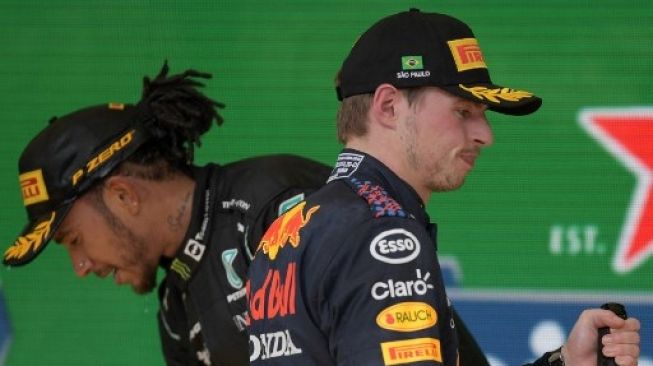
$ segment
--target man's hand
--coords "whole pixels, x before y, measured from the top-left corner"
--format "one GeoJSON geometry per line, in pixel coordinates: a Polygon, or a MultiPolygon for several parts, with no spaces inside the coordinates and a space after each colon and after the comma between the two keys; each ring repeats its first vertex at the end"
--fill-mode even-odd
{"type": "Polygon", "coordinates": [[[639,333],[640,323],[636,318],[623,319],[615,315],[612,311],[599,309],[592,309],[583,311],[573,328],[563,349],[563,355],[566,366],[597,366],[597,345],[598,329],[602,327],[609,327],[611,333],[602,338],[603,354],[608,357],[614,357],[617,364],[621,366],[636,366],[640,351],[639,345],[640,339],[639,333]]]}

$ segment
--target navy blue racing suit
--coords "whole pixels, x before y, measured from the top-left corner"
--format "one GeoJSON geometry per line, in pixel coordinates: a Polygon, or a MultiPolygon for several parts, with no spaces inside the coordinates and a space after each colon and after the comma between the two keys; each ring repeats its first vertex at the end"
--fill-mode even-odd
{"type": "Polygon", "coordinates": [[[340,155],[327,185],[277,219],[263,236],[249,270],[247,290],[250,325],[250,361],[253,366],[274,365],[330,366],[335,365],[475,365],[483,365],[487,362],[468,331],[456,322],[451,304],[446,294],[437,257],[437,226],[431,223],[423,203],[415,191],[378,160],[359,151],[345,149],[340,155]],[[459,347],[459,334],[465,338],[459,347]]]}

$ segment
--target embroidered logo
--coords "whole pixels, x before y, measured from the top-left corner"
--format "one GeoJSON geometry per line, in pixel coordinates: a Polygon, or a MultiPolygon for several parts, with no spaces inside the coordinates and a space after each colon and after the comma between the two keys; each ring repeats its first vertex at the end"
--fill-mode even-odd
{"type": "Polygon", "coordinates": [[[465,38],[463,39],[453,40],[447,42],[451,51],[453,57],[458,71],[460,72],[472,69],[483,68],[487,68],[486,64],[485,64],[483,55],[476,39],[474,38],[465,38]]]}
{"type": "Polygon", "coordinates": [[[21,259],[28,255],[30,251],[34,253],[38,251],[44,240],[44,238],[48,236],[50,232],[51,226],[55,219],[56,213],[53,211],[49,219],[38,224],[33,231],[23,236],[18,237],[14,244],[5,251],[4,256],[4,260],[21,259]]]}
{"type": "Polygon", "coordinates": [[[221,257],[222,261],[229,284],[235,289],[239,289],[243,287],[243,282],[241,278],[237,274],[233,267],[233,263],[235,259],[238,254],[238,250],[234,248],[223,251],[221,257]]]}
{"type": "Polygon", "coordinates": [[[21,174],[19,178],[23,199],[24,205],[27,206],[48,200],[49,198],[41,169],[38,169],[21,174]]]}
{"type": "Polygon", "coordinates": [[[307,202],[303,201],[297,205],[280,217],[275,220],[263,236],[257,250],[262,250],[263,254],[267,254],[271,261],[275,259],[280,249],[284,247],[289,243],[295,248],[299,246],[300,240],[300,236],[299,232],[310,220],[312,215],[319,209],[320,205],[309,208],[305,216],[303,210],[307,202]]]}
{"type": "Polygon", "coordinates": [[[458,84],[460,88],[468,92],[478,99],[490,101],[496,103],[501,103],[501,101],[517,102],[522,99],[532,97],[533,94],[529,92],[507,88],[496,88],[492,89],[480,86],[468,88],[461,84],[458,84]]]}
{"type": "Polygon", "coordinates": [[[371,182],[367,181],[363,182],[355,178],[351,178],[351,181],[357,189],[357,194],[365,199],[368,203],[372,211],[375,218],[386,216],[395,217],[408,217],[407,212],[400,206],[398,202],[391,198],[383,188],[377,185],[372,186],[371,182]]]}
{"type": "Polygon", "coordinates": [[[401,58],[402,64],[402,70],[418,70],[423,69],[423,67],[422,56],[404,56],[401,58]]]}

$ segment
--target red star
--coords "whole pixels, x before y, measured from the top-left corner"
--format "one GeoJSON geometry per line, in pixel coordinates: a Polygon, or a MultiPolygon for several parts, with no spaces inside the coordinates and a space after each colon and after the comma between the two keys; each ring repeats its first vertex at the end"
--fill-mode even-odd
{"type": "Polygon", "coordinates": [[[618,247],[613,262],[613,266],[616,271],[621,273],[630,272],[644,262],[646,258],[653,255],[653,108],[630,108],[628,109],[590,109],[582,111],[580,115],[580,120],[586,130],[631,171],[637,178],[637,184],[631,200],[621,234],[618,247]]]}

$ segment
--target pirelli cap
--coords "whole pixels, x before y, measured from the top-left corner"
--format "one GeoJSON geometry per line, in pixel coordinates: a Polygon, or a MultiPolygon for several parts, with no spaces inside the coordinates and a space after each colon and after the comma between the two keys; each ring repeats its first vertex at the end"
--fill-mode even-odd
{"type": "Polygon", "coordinates": [[[53,118],[48,126],[39,133],[25,148],[19,160],[19,178],[22,195],[28,218],[27,224],[12,246],[4,252],[4,265],[15,266],[27,264],[35,258],[45,247],[77,198],[138,149],[150,137],[142,127],[140,122],[151,118],[138,107],[130,105],[112,103],[82,109],[60,118],[53,118]]]}
{"type": "Polygon", "coordinates": [[[514,115],[526,115],[534,112],[541,106],[542,100],[529,92],[497,85],[492,82],[480,47],[470,28],[460,20],[446,15],[435,13],[423,13],[415,9],[384,18],[377,22],[359,38],[344,61],[336,81],[336,91],[339,100],[358,94],[372,93],[381,84],[388,83],[398,88],[406,88],[426,86],[436,86],[460,97],[487,105],[489,109],[500,113],[514,115]]]}

